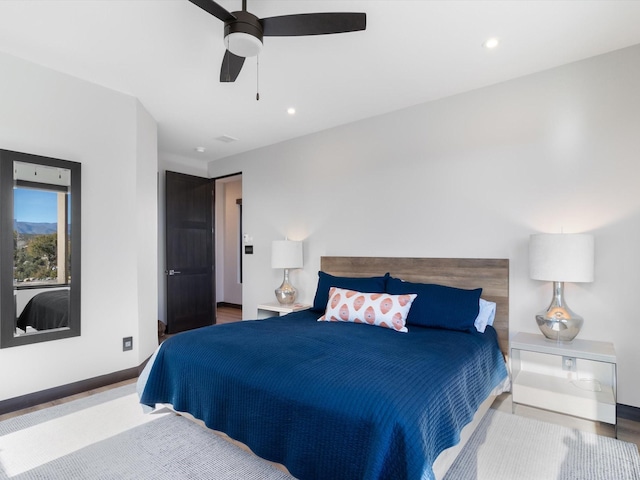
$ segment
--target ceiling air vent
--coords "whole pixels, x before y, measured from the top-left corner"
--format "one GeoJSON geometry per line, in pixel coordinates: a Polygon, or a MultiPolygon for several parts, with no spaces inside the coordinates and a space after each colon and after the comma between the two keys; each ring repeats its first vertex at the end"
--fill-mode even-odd
{"type": "Polygon", "coordinates": [[[218,140],[218,141],[226,143],[230,143],[239,140],[236,138],[232,137],[228,135],[223,135],[215,139],[218,140]]]}

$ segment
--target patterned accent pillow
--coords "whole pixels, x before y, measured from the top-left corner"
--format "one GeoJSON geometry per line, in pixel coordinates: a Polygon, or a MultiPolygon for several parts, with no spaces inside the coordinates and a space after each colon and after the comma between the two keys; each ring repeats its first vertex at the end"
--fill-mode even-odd
{"type": "Polygon", "coordinates": [[[401,332],[407,332],[406,323],[407,316],[413,301],[417,295],[411,294],[394,295],[383,293],[365,293],[331,286],[329,293],[329,299],[325,313],[318,321],[336,321],[362,323],[389,328],[401,332]]]}

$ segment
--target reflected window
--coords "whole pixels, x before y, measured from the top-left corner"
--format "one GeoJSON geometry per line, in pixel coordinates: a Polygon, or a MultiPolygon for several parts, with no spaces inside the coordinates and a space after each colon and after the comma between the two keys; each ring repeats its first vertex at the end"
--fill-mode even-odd
{"type": "Polygon", "coordinates": [[[65,285],[70,282],[69,254],[71,247],[70,243],[69,202],[68,187],[58,186],[36,185],[24,186],[16,179],[14,191],[14,285],[18,288],[24,286],[65,285]]]}

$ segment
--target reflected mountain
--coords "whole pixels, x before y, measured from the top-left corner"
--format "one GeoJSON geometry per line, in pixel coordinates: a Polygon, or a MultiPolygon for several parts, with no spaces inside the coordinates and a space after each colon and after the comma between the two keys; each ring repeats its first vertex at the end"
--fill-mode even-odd
{"type": "Polygon", "coordinates": [[[14,221],[14,230],[21,234],[33,235],[50,234],[57,232],[57,223],[46,223],[26,222],[14,221]]]}

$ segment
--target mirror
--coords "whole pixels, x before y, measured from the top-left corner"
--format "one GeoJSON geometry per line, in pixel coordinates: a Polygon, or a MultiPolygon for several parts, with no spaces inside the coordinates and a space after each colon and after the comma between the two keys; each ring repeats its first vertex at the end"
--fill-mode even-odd
{"type": "Polygon", "coordinates": [[[80,334],[80,163],[4,150],[0,150],[0,347],[3,348],[81,335],[80,334]]]}

